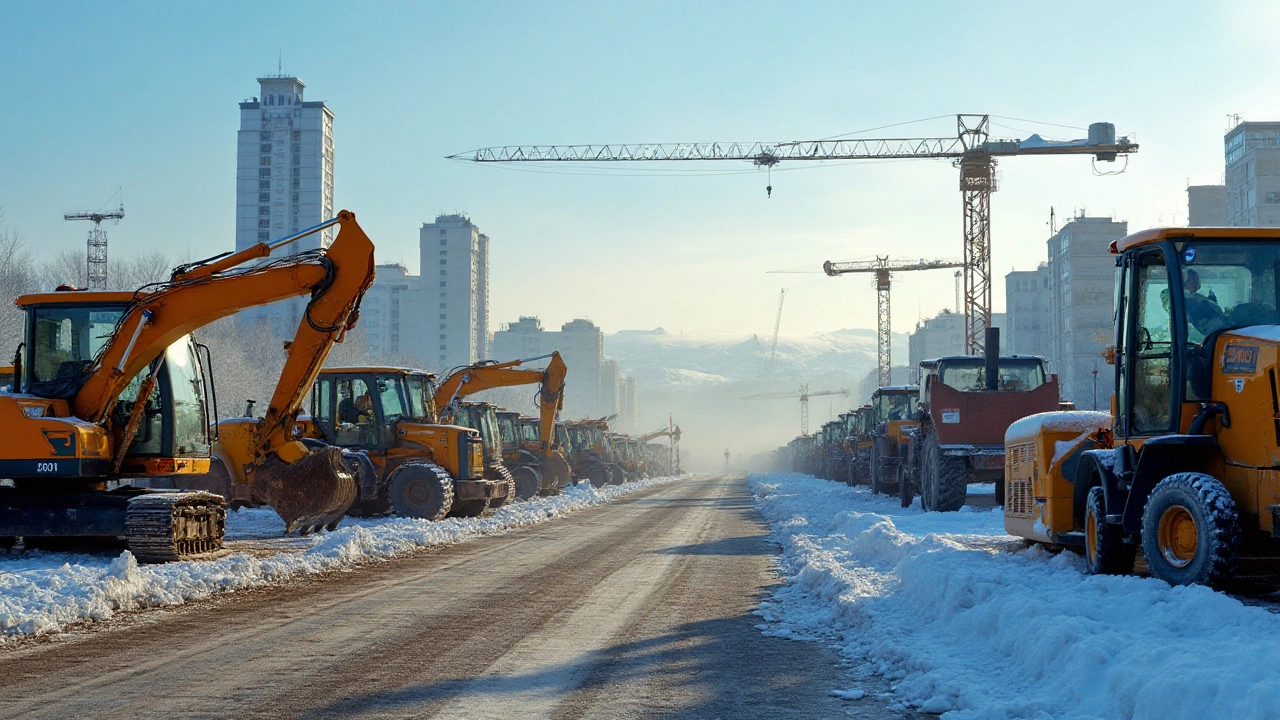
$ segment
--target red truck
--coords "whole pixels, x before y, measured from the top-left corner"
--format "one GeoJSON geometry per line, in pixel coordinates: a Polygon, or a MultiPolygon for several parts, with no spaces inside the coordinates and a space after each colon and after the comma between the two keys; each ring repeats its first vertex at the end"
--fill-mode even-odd
{"type": "Polygon", "coordinates": [[[965,504],[969,483],[996,483],[996,501],[1003,505],[1005,460],[1004,435],[1010,424],[1031,414],[1059,410],[1058,378],[1045,372],[1043,359],[1035,356],[999,355],[999,330],[988,331],[985,356],[952,356],[921,362],[919,425],[910,435],[899,496],[903,507],[908,507],[919,493],[924,509],[955,512],[965,504]]]}

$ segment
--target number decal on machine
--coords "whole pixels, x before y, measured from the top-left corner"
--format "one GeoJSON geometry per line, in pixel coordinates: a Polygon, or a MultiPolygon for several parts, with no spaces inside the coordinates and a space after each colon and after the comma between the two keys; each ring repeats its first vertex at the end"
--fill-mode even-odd
{"type": "Polygon", "coordinates": [[[36,473],[56,473],[58,470],[58,462],[36,462],[36,473]]]}

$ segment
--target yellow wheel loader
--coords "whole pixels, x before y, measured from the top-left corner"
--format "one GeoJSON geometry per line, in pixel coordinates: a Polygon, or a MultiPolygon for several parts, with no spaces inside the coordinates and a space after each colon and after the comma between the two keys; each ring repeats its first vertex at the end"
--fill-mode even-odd
{"type": "Polygon", "coordinates": [[[1280,341],[1280,228],[1165,228],[1135,233],[1110,245],[1117,258],[1115,345],[1105,354],[1115,368],[1112,413],[1053,412],[1030,416],[1011,425],[1005,435],[1007,477],[1005,523],[1010,533],[1041,542],[1082,547],[1090,573],[1131,573],[1140,549],[1152,575],[1174,584],[1228,585],[1242,556],[1275,556],[1280,550],[1280,383],[1277,378],[1277,351],[1280,341]]]}
{"type": "Polygon", "coordinates": [[[306,387],[330,346],[355,322],[359,300],[373,278],[373,246],[348,211],[332,220],[283,239],[176,268],[170,280],[127,293],[68,289],[19,297],[16,303],[25,311],[25,333],[12,394],[0,395],[0,477],[11,480],[12,487],[0,487],[0,543],[22,537],[29,546],[54,541],[124,540],[140,561],[172,560],[221,548],[225,515],[225,498],[211,492],[157,489],[150,484],[196,487],[209,483],[213,442],[219,441],[233,460],[221,462],[233,487],[220,488],[228,496],[248,495],[277,509],[290,529],[306,530],[335,524],[354,497],[354,481],[335,452],[309,450],[290,435],[296,407],[274,403],[267,417],[218,437],[210,432],[216,412],[208,349],[193,340],[192,331],[242,309],[309,293],[304,320],[292,345],[286,375],[306,387]],[[271,251],[333,225],[341,226],[337,240],[328,248],[268,260],[271,251]]]}
{"type": "Polygon", "coordinates": [[[435,404],[435,375],[424,371],[389,367],[344,367],[322,369],[312,389],[310,417],[298,424],[308,443],[321,443],[345,449],[347,463],[359,480],[358,501],[351,506],[352,515],[376,515],[394,511],[401,516],[438,520],[451,516],[476,517],[488,508],[502,505],[515,495],[509,477],[486,478],[485,447],[480,433],[470,428],[440,422],[435,404]]]}

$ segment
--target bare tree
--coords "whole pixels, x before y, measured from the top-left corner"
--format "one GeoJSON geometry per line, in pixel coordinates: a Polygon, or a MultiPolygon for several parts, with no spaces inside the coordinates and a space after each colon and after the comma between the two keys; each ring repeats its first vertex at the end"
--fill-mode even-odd
{"type": "Polygon", "coordinates": [[[23,313],[12,303],[18,296],[35,291],[39,288],[36,265],[32,253],[26,246],[22,236],[12,229],[0,230],[0,364],[7,364],[11,353],[15,351],[20,342],[23,325],[23,313]]]}

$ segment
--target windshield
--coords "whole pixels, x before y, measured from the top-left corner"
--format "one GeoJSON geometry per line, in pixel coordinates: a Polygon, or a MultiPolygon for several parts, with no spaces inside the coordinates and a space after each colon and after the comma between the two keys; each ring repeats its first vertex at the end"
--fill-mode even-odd
{"type": "Polygon", "coordinates": [[[905,420],[912,419],[915,413],[917,399],[915,393],[886,393],[878,395],[875,401],[876,413],[876,419],[881,422],[896,420],[905,420]]]}
{"type": "Polygon", "coordinates": [[[431,422],[434,409],[431,405],[432,394],[434,390],[425,376],[410,376],[406,379],[407,399],[406,418],[419,422],[431,422]]]}
{"type": "Polygon", "coordinates": [[[71,397],[78,391],[87,378],[84,372],[114,335],[117,324],[128,308],[122,305],[113,307],[91,306],[34,307],[29,310],[27,334],[28,350],[27,374],[29,381],[24,384],[27,391],[41,397],[71,397]]]}
{"type": "Polygon", "coordinates": [[[498,429],[501,440],[504,446],[511,446],[517,443],[518,436],[518,430],[516,426],[516,417],[511,414],[503,413],[498,415],[498,429]]]}
{"type": "Polygon", "coordinates": [[[520,439],[525,442],[540,442],[539,422],[531,419],[521,419],[519,427],[520,433],[520,439]]]}
{"type": "MultiPolygon", "coordinates": [[[[1220,330],[1258,325],[1279,325],[1276,274],[1280,268],[1280,244],[1253,242],[1244,243],[1187,241],[1176,244],[1184,294],[1188,342],[1201,343],[1208,334],[1220,330]]],[[[1167,288],[1161,300],[1167,302],[1167,288]]]]}
{"type": "MultiPolygon", "coordinates": [[[[1045,378],[1042,363],[1037,359],[1001,359],[999,363],[999,390],[1011,392],[1023,392],[1035,389],[1044,384],[1045,378]]],[[[986,372],[985,363],[980,357],[968,360],[948,361],[940,364],[937,373],[942,383],[954,389],[965,392],[981,391],[986,389],[986,372]]]]}

